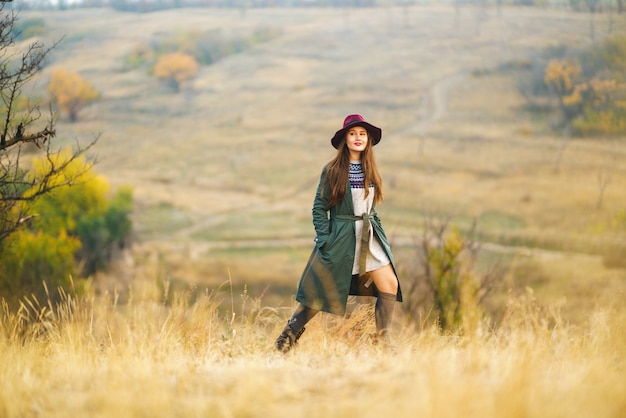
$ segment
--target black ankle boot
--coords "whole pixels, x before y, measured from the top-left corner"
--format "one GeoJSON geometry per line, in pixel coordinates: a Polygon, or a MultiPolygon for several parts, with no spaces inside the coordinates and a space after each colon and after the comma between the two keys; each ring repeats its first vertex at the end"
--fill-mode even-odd
{"type": "Polygon", "coordinates": [[[292,315],[287,324],[275,342],[275,346],[277,350],[283,353],[286,353],[295,346],[305,329],[304,327],[319,311],[301,304],[299,304],[292,315]]]}
{"type": "Polygon", "coordinates": [[[305,330],[304,326],[296,335],[289,325],[287,324],[275,342],[275,346],[278,351],[282,353],[286,353],[296,346],[299,338],[305,330]]]}

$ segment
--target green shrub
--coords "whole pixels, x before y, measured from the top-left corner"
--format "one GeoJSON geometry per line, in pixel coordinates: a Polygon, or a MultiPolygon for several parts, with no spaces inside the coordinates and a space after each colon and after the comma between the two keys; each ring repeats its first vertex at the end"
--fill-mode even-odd
{"type": "Polygon", "coordinates": [[[626,108],[622,109],[595,109],[590,105],[585,107],[582,115],[574,120],[572,125],[575,133],[585,136],[594,134],[613,135],[617,135],[626,132],[626,108]]]}
{"type": "Polygon", "coordinates": [[[83,274],[91,274],[106,267],[112,258],[112,251],[117,247],[123,247],[125,240],[131,232],[132,224],[128,216],[132,211],[132,192],[130,188],[122,188],[115,196],[104,213],[98,213],[88,214],[79,218],[76,231],[82,245],[80,253],[80,258],[83,264],[83,274]]]}
{"type": "Polygon", "coordinates": [[[471,333],[475,330],[480,319],[485,313],[483,304],[487,295],[492,291],[503,278],[505,271],[495,264],[488,262],[486,266],[479,267],[478,248],[473,238],[476,234],[474,227],[465,237],[457,227],[451,227],[447,220],[440,222],[428,220],[424,234],[419,247],[417,262],[408,274],[409,278],[403,287],[406,303],[402,305],[409,320],[422,321],[422,315],[417,312],[432,314],[441,329],[445,331],[471,333]]]}
{"type": "MultiPolygon", "coordinates": [[[[0,250],[0,297],[16,297],[20,294],[35,292],[42,289],[41,283],[45,281],[52,290],[58,287],[67,289],[71,277],[77,274],[89,274],[106,267],[116,246],[122,246],[130,233],[132,225],[129,216],[132,211],[132,189],[122,188],[110,198],[108,182],[93,171],[91,164],[83,159],[75,159],[46,180],[53,190],[37,199],[32,206],[23,208],[31,219],[28,224],[2,242],[0,250]],[[69,178],[74,180],[72,187],[64,186],[69,178]]],[[[35,177],[50,170],[50,165],[61,167],[70,154],[62,152],[49,158],[35,159],[31,172],[24,175],[35,177]]],[[[36,186],[24,191],[24,195],[34,194],[38,191],[36,186]]]]}
{"type": "Polygon", "coordinates": [[[56,236],[42,231],[34,231],[22,229],[11,235],[0,244],[0,286],[0,296],[7,298],[16,298],[24,294],[43,294],[42,282],[46,282],[49,287],[54,288],[61,287],[65,288],[69,285],[71,276],[76,273],[74,254],[80,249],[81,243],[76,237],[72,237],[63,231],[56,236]]]}

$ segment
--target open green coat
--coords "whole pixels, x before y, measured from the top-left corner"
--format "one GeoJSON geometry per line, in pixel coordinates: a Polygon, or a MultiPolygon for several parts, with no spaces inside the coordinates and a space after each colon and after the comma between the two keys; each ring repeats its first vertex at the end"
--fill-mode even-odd
{"type": "MultiPolygon", "coordinates": [[[[348,295],[367,296],[377,296],[377,289],[373,283],[366,288],[365,284],[367,278],[352,276],[352,270],[355,254],[356,239],[355,234],[355,220],[363,217],[355,217],[350,187],[348,186],[343,200],[328,210],[328,188],[324,189],[326,166],[320,178],[312,209],[313,222],[316,233],[315,246],[299,282],[296,300],[306,306],[334,314],[345,315],[348,295]]],[[[394,259],[386,235],[376,212],[373,208],[368,217],[373,228],[374,236],[382,245],[395,271],[394,259]]],[[[397,301],[402,301],[402,294],[398,283],[397,301]]]]}

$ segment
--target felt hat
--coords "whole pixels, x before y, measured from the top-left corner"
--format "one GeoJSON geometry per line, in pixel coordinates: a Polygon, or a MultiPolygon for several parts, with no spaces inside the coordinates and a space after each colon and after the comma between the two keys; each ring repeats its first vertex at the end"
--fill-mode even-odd
{"type": "Polygon", "coordinates": [[[361,126],[365,128],[368,132],[369,136],[372,141],[372,145],[376,145],[381,139],[382,135],[382,130],[379,128],[365,121],[362,115],[356,114],[352,114],[347,116],[344,120],[342,129],[338,130],[332,138],[331,143],[333,147],[337,149],[341,141],[345,136],[346,132],[351,128],[355,126],[361,126]]]}

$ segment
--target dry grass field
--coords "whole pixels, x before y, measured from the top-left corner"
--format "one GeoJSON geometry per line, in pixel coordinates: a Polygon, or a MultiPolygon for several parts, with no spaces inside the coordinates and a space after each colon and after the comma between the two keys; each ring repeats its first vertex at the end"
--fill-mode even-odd
{"type": "MultiPolygon", "coordinates": [[[[63,144],[103,134],[94,151],[100,163],[95,168],[115,186],[132,184],[135,195],[135,243],[108,271],[90,279],[91,289],[82,297],[67,297],[59,304],[26,304],[19,314],[3,311],[0,329],[0,416],[251,417],[288,415],[298,417],[620,417],[626,415],[626,313],[625,309],[626,269],[605,267],[602,253],[625,242],[625,231],[614,226],[626,209],[626,142],[621,138],[580,138],[570,140],[555,171],[561,138],[550,129],[550,117],[530,114],[518,89],[518,67],[551,46],[591,47],[588,15],[564,10],[505,7],[501,10],[433,5],[363,9],[183,9],[141,14],[86,9],[61,12],[21,12],[21,18],[42,17],[48,28],[44,43],[62,38],[34,90],[44,87],[51,68],[62,67],[77,71],[101,90],[102,100],[84,109],[75,124],[61,118],[56,128],[63,144]],[[383,351],[365,341],[374,324],[367,304],[357,308],[349,319],[320,316],[309,326],[298,352],[282,358],[272,351],[272,341],[290,313],[297,280],[310,251],[313,235],[309,211],[321,167],[334,153],[328,141],[347,113],[360,113],[383,128],[383,141],[376,147],[387,195],[379,211],[402,271],[410,272],[415,260],[415,244],[426,220],[448,214],[463,231],[475,220],[485,241],[483,251],[510,264],[510,271],[491,301],[502,314],[496,323],[478,320],[465,335],[440,334],[429,321],[413,325],[397,315],[394,352],[383,351]],[[264,26],[277,30],[278,37],[201,69],[197,78],[176,95],[142,68],[129,68],[124,60],[137,44],[191,30],[218,30],[228,33],[248,33],[264,26]],[[611,178],[598,209],[600,176],[611,178]]],[[[626,16],[595,15],[596,39],[626,30],[626,16]]]]}
{"type": "Polygon", "coordinates": [[[115,294],[75,299],[68,297],[58,306],[29,306],[17,315],[3,311],[0,332],[0,358],[4,359],[0,374],[0,415],[4,417],[275,417],[280,416],[309,417],[506,417],[622,417],[626,411],[625,333],[626,313],[623,305],[592,310],[586,322],[578,326],[564,324],[556,310],[540,310],[531,294],[509,300],[508,313],[496,332],[479,325],[471,335],[443,335],[434,327],[398,329],[394,336],[397,348],[390,353],[370,344],[365,337],[374,331],[371,310],[357,309],[347,321],[327,316],[314,318],[302,338],[299,349],[283,357],[272,349],[272,337],[280,330],[283,314],[249,299],[250,308],[245,315],[235,311],[224,317],[219,312],[219,306],[232,306],[229,300],[222,300],[213,293],[204,294],[191,305],[181,296],[167,306],[151,296],[158,291],[146,285],[128,302],[118,305],[115,294]]]}

